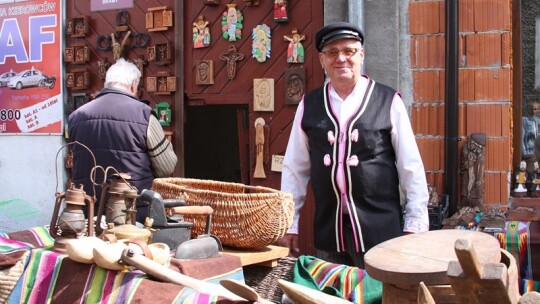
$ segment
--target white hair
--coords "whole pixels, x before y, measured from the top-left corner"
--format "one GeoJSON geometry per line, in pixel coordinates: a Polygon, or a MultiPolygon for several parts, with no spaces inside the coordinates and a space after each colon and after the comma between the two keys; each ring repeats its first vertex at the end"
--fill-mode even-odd
{"type": "Polygon", "coordinates": [[[104,86],[107,87],[113,87],[118,84],[127,87],[130,87],[134,80],[137,86],[138,86],[140,80],[141,74],[140,70],[138,69],[136,65],[120,57],[113,65],[111,65],[107,71],[104,86]]]}

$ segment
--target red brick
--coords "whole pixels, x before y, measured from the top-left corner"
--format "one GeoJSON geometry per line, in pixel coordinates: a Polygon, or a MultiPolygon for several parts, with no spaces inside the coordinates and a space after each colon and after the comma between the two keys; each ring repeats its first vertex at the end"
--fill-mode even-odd
{"type": "Polygon", "coordinates": [[[474,0],[460,0],[459,3],[459,31],[462,32],[473,32],[474,30],[474,0]]]}
{"type": "Polygon", "coordinates": [[[511,31],[511,0],[476,0],[474,3],[474,29],[478,32],[496,30],[511,31]]]}
{"type": "Polygon", "coordinates": [[[413,36],[411,39],[411,64],[413,68],[430,68],[437,67],[444,68],[445,64],[445,37],[441,35],[426,35],[424,36],[413,36]]]}
{"type": "Polygon", "coordinates": [[[501,67],[501,53],[502,49],[501,44],[501,34],[497,33],[489,33],[487,34],[470,34],[465,36],[465,49],[466,67],[473,67],[478,66],[485,67],[501,67]]]}
{"type": "Polygon", "coordinates": [[[484,69],[480,70],[475,70],[475,100],[489,101],[510,100],[510,87],[511,81],[510,77],[511,75],[509,69],[484,69]]]}
{"type": "Polygon", "coordinates": [[[474,101],[475,81],[474,70],[470,69],[459,69],[458,73],[459,101],[474,101]]]}
{"type": "Polygon", "coordinates": [[[435,2],[409,2],[409,30],[411,35],[420,34],[440,33],[440,14],[441,10],[439,1],[435,2]]]}
{"type": "Polygon", "coordinates": [[[427,102],[440,101],[444,95],[444,81],[441,87],[441,72],[437,70],[418,70],[413,72],[413,76],[414,98],[415,102],[427,102]]]}
{"type": "Polygon", "coordinates": [[[503,33],[501,36],[501,49],[502,47],[501,56],[501,65],[504,67],[509,67],[511,64],[512,41],[512,36],[508,33],[503,33]]]}

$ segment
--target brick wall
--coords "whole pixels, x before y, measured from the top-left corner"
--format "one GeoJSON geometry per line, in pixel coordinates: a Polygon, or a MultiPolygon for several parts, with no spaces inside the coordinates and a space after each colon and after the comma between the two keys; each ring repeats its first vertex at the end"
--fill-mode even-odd
{"type": "MultiPolygon", "coordinates": [[[[509,174],[511,170],[512,149],[511,92],[511,0],[460,0],[459,5],[459,71],[458,75],[459,103],[459,155],[471,133],[486,133],[485,166],[485,184],[484,207],[506,207],[509,199],[509,174]]],[[[413,101],[411,109],[411,119],[425,167],[428,182],[437,188],[438,193],[444,193],[445,147],[444,137],[445,101],[445,1],[409,1],[409,12],[410,52],[413,81],[413,101]]]]}

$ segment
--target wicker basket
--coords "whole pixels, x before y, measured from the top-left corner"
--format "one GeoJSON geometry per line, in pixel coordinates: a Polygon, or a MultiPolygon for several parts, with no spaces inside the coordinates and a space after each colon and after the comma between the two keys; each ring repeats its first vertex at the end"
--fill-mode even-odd
{"type": "MultiPolygon", "coordinates": [[[[237,248],[262,248],[273,243],[284,235],[291,225],[294,212],[294,203],[291,194],[282,192],[271,188],[218,181],[181,178],[156,178],[153,183],[152,189],[160,194],[165,199],[185,199],[187,205],[204,206],[208,205],[214,209],[210,233],[217,236],[224,245],[237,248]]],[[[202,216],[184,215],[185,220],[193,223],[192,232],[192,237],[205,234],[206,218],[202,216]]]]}

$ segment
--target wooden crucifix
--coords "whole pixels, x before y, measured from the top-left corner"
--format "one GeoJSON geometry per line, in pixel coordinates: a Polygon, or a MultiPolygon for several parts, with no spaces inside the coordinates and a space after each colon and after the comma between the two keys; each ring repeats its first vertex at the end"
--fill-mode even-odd
{"type": "Polygon", "coordinates": [[[228,76],[231,80],[235,78],[236,70],[236,62],[244,59],[244,54],[237,52],[235,45],[231,45],[227,53],[223,53],[220,55],[220,59],[225,60],[227,63],[227,72],[228,76]]]}

